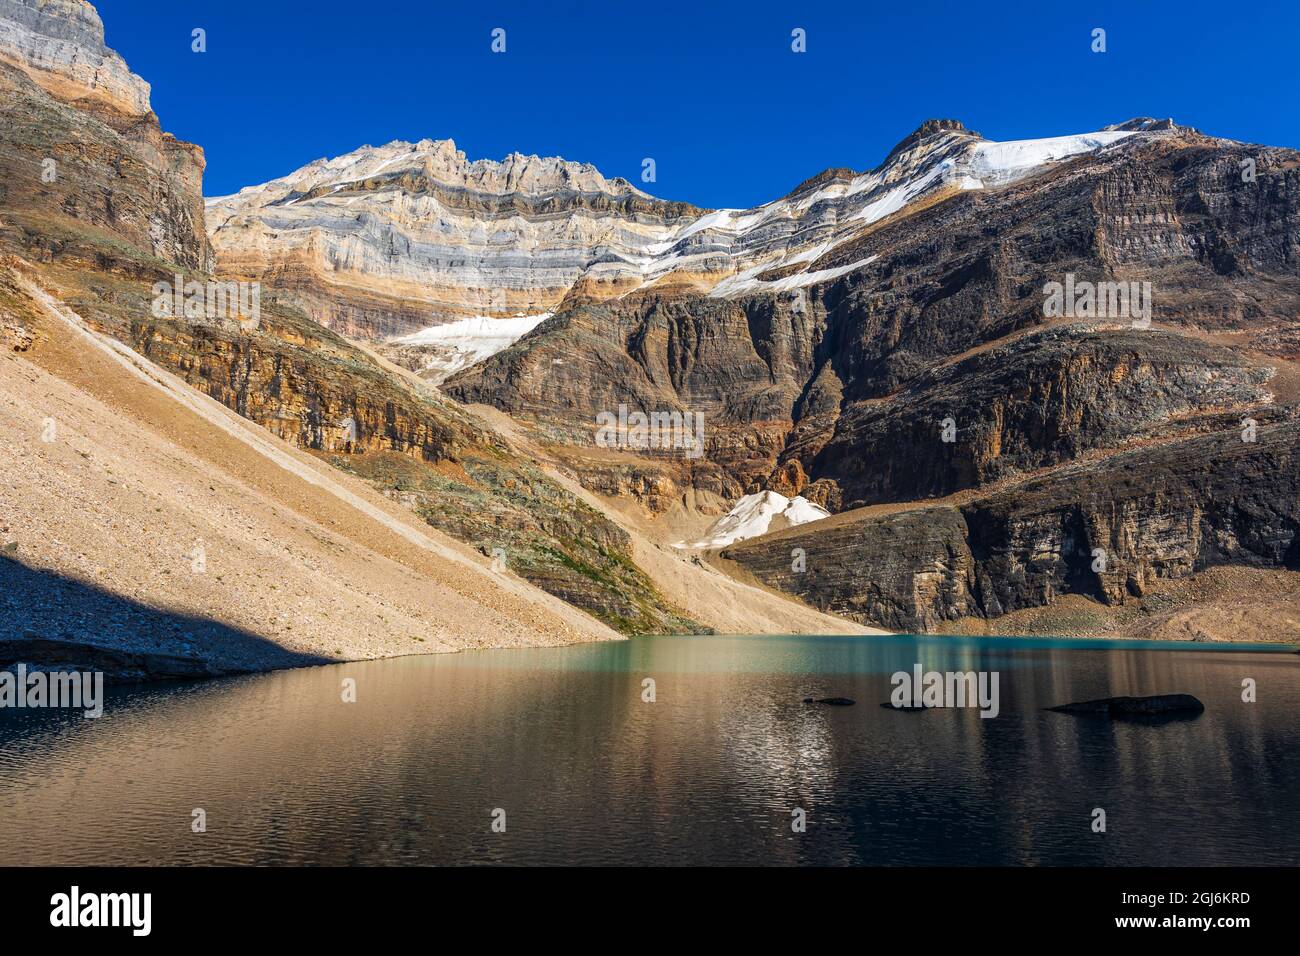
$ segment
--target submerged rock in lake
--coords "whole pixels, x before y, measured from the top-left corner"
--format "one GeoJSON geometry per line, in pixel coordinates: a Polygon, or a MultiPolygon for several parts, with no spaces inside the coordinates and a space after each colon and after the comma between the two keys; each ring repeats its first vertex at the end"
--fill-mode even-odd
{"type": "Polygon", "coordinates": [[[1116,717],[1143,717],[1188,716],[1202,713],[1205,708],[1200,700],[1190,694],[1168,694],[1137,697],[1125,696],[1073,703],[1047,708],[1052,711],[1067,713],[1116,717]]]}
{"type": "Polygon", "coordinates": [[[810,697],[803,700],[804,704],[814,703],[833,706],[850,706],[855,704],[854,700],[843,697],[831,697],[816,699],[810,697]]]}

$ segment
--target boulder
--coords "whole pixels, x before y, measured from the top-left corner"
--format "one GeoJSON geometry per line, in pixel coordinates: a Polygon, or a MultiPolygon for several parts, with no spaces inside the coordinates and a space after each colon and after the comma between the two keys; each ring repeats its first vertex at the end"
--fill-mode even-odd
{"type": "Polygon", "coordinates": [[[1124,696],[1061,705],[1047,709],[1057,712],[1077,714],[1105,716],[1113,718],[1132,717],[1156,717],[1172,715],[1184,716],[1202,713],[1205,708],[1200,700],[1190,694],[1168,694],[1138,697],[1124,696]]]}

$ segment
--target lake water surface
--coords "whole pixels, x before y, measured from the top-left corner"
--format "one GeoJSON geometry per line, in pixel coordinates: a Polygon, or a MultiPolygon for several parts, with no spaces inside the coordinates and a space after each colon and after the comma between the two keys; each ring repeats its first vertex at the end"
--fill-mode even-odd
{"type": "Polygon", "coordinates": [[[199,683],[111,690],[102,719],[60,712],[0,711],[0,864],[847,864],[1241,865],[1300,864],[1300,658],[1288,648],[1261,653],[1215,646],[941,637],[653,637],[564,648],[486,651],[329,666],[199,683]],[[1001,713],[985,720],[972,708],[905,713],[887,709],[891,674],[919,663],[927,670],[998,671],[1001,713]],[[1207,707],[1196,719],[1155,724],[1120,722],[1046,712],[1048,706],[1109,695],[1194,693],[1207,707]],[[805,705],[808,697],[853,697],[855,707],[805,705]],[[1257,681],[1258,702],[1241,701],[1242,679],[1257,681]],[[1094,807],[1106,810],[1106,833],[1092,832],[1094,807]],[[806,833],[791,832],[794,809],[806,811],[806,833]],[[356,703],[342,702],[343,679],[356,681],[356,703]],[[206,811],[206,833],[190,829],[196,807],[206,811]],[[506,832],[492,832],[493,810],[504,810],[506,832]],[[642,701],[644,678],[655,680],[655,702],[642,701]]]}

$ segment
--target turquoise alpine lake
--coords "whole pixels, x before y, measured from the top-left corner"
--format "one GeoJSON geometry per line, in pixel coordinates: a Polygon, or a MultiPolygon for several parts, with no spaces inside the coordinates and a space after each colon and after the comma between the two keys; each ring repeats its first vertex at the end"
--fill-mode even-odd
{"type": "Polygon", "coordinates": [[[771,636],[650,637],[558,648],[480,651],[332,665],[210,681],[109,687],[98,720],[68,710],[0,710],[0,864],[509,864],[1116,865],[1296,865],[1300,860],[1300,659],[1291,646],[1004,638],[771,636]],[[902,712],[889,706],[892,674],[919,671],[998,674],[996,716],[982,717],[978,705],[902,712]],[[1126,721],[1048,711],[1051,706],[1115,695],[1194,694],[1206,710],[1183,719],[1126,721]],[[848,698],[854,706],[805,703],[805,699],[848,698]]]}

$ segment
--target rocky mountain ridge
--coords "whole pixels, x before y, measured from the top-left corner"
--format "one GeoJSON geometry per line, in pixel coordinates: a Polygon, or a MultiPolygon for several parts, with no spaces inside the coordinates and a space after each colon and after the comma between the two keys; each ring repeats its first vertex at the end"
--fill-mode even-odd
{"type": "Polygon", "coordinates": [[[557,311],[562,305],[622,296],[631,291],[687,288],[729,298],[764,289],[795,289],[827,276],[818,264],[844,240],[931,193],[1004,184],[1072,155],[1106,148],[1135,135],[1157,135],[1151,130],[1122,129],[1019,143],[992,143],[952,121],[931,121],[897,146],[880,166],[870,172],[828,171],[808,181],[783,198],[749,210],[707,210],[654,198],[621,179],[607,179],[589,165],[515,154],[501,162],[470,160],[449,140],[393,143],[310,164],[280,179],[207,201],[209,229],[224,271],[253,278],[269,276],[320,314],[324,323],[348,335],[379,340],[470,316],[510,316],[557,311]]]}

